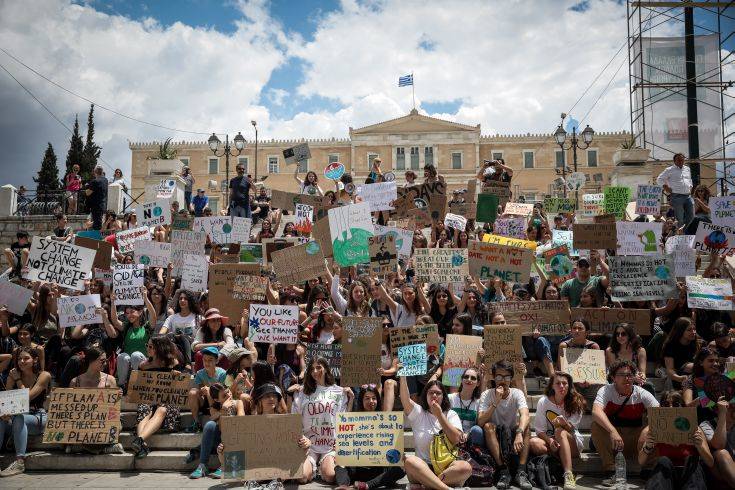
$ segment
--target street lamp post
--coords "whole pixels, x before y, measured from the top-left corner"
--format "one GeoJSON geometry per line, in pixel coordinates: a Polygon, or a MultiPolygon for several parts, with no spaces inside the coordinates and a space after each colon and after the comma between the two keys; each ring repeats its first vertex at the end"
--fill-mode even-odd
{"type": "Polygon", "coordinates": [[[254,178],[254,182],[258,182],[258,133],[257,124],[255,120],[251,120],[251,123],[255,130],[255,165],[254,178]]]}
{"type": "Polygon", "coordinates": [[[226,176],[225,199],[225,209],[229,209],[229,169],[230,171],[229,157],[231,156],[235,157],[241,154],[245,146],[245,140],[239,131],[234,140],[236,153],[231,153],[231,147],[228,134],[226,135],[225,144],[221,153],[217,153],[221,142],[214,132],[208,140],[209,147],[215,156],[220,157],[224,156],[226,160],[226,176]]]}
{"type": "MultiPolygon", "coordinates": [[[[564,144],[568,133],[563,129],[564,115],[562,115],[562,121],[558,127],[554,134],[556,141],[560,148],[564,151],[571,149],[573,153],[573,162],[574,172],[577,172],[578,168],[577,159],[577,149],[588,149],[592,142],[594,135],[594,131],[588,124],[581,134],[582,138],[584,142],[584,146],[580,146],[576,131],[577,127],[576,126],[572,128],[572,134],[568,147],[564,144]]],[[[564,181],[564,195],[567,196],[566,175],[566,161],[564,161],[564,165],[562,171],[564,181]]],[[[576,207],[578,207],[579,202],[578,197],[578,188],[575,192],[576,207]]]]}

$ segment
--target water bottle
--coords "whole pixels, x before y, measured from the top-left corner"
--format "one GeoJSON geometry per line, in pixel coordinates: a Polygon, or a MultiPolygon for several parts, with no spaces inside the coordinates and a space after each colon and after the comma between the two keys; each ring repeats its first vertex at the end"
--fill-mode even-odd
{"type": "Polygon", "coordinates": [[[625,457],[622,451],[616,452],[615,461],[615,490],[627,490],[626,469],[626,462],[625,457]]]}

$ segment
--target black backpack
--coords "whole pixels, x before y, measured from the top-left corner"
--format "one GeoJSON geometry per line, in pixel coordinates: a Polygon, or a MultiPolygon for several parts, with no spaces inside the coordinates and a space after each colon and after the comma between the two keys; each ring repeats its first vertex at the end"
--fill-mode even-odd
{"type": "Polygon", "coordinates": [[[557,458],[545,455],[535,457],[528,461],[527,466],[527,473],[530,481],[534,488],[540,488],[543,490],[550,490],[555,485],[563,485],[564,473],[561,463],[557,458]]]}

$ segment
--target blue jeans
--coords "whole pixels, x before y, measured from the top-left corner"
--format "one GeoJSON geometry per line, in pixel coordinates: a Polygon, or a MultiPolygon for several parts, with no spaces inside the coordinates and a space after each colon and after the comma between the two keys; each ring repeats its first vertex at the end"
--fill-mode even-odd
{"type": "Polygon", "coordinates": [[[686,226],[691,222],[694,216],[694,202],[689,194],[678,194],[672,193],[670,196],[670,203],[673,208],[678,223],[678,227],[686,226]]]}
{"type": "Polygon", "coordinates": [[[486,447],[484,433],[483,429],[477,425],[474,425],[468,432],[468,439],[470,442],[472,444],[479,447],[486,447]]]}
{"type": "Polygon", "coordinates": [[[210,455],[214,452],[221,441],[221,433],[219,428],[217,422],[210,420],[204,425],[202,435],[200,451],[200,464],[207,465],[210,455]]]}
{"type": "Polygon", "coordinates": [[[125,353],[123,352],[118,355],[116,372],[117,376],[118,384],[122,386],[127,384],[130,369],[137,370],[142,361],[146,360],[146,357],[142,352],[136,351],[131,354],[125,353]]]}
{"type": "Polygon", "coordinates": [[[23,457],[26,455],[28,435],[42,435],[47,421],[47,414],[42,410],[32,414],[29,413],[13,415],[11,422],[0,420],[0,443],[4,442],[5,435],[7,430],[12,430],[13,437],[16,454],[16,457],[23,457]]]}
{"type": "Polygon", "coordinates": [[[192,191],[184,191],[185,208],[188,214],[189,211],[189,207],[191,203],[192,193],[192,191]]]}
{"type": "Polygon", "coordinates": [[[232,216],[250,218],[251,216],[251,209],[249,205],[244,206],[233,203],[231,203],[229,207],[229,215],[232,216]]]}

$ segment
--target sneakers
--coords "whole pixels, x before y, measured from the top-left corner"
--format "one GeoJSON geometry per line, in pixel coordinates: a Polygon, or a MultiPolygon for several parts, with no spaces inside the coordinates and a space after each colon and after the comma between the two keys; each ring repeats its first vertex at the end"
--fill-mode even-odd
{"type": "Polygon", "coordinates": [[[253,480],[248,480],[242,487],[246,490],[263,490],[264,487],[260,485],[261,484],[257,481],[253,480]]]}
{"type": "Polygon", "coordinates": [[[139,451],[136,452],[135,457],[137,459],[142,459],[148,456],[148,455],[151,451],[151,450],[147,444],[143,442],[141,447],[139,451]]]}
{"type": "Polygon", "coordinates": [[[576,489],[576,480],[574,474],[570,471],[565,471],[564,474],[564,480],[563,489],[565,490],[576,489]]]}
{"type": "Polygon", "coordinates": [[[509,489],[511,485],[511,478],[509,470],[505,468],[501,472],[497,483],[496,484],[496,489],[501,490],[509,489]]]}
{"type": "Polygon", "coordinates": [[[657,378],[666,379],[668,375],[666,369],[663,367],[660,367],[656,368],[655,373],[654,373],[657,378]]]}
{"type": "Polygon", "coordinates": [[[272,480],[266,485],[262,487],[263,489],[268,490],[284,490],[284,486],[282,482],[278,480],[272,480]]]}
{"type": "Polygon", "coordinates": [[[21,474],[25,472],[25,464],[24,459],[17,459],[12,463],[4,470],[0,472],[0,477],[7,477],[16,475],[21,474]]]}
{"type": "Polygon", "coordinates": [[[191,426],[188,427],[184,429],[185,434],[186,433],[197,433],[202,431],[202,426],[196,421],[194,421],[191,426]]]}
{"type": "Polygon", "coordinates": [[[197,467],[189,476],[190,479],[199,479],[207,475],[207,469],[205,465],[200,463],[197,467]]]}
{"type": "Polygon", "coordinates": [[[222,479],[223,475],[223,471],[221,467],[220,467],[209,474],[210,477],[214,479],[222,479]]]}
{"type": "Polygon", "coordinates": [[[104,446],[101,452],[103,454],[124,454],[124,449],[121,443],[116,443],[114,444],[104,446]]]}
{"type": "Polygon", "coordinates": [[[135,454],[139,453],[144,443],[143,439],[141,437],[137,436],[132,440],[131,446],[133,454],[135,454]]]}
{"type": "Polygon", "coordinates": [[[532,490],[533,487],[529,480],[527,473],[523,470],[518,470],[517,474],[515,478],[515,484],[523,490],[532,490]]]}
{"type": "Polygon", "coordinates": [[[606,487],[612,487],[616,486],[616,479],[615,474],[614,472],[607,475],[609,476],[601,481],[602,485],[606,487]]]}

